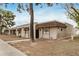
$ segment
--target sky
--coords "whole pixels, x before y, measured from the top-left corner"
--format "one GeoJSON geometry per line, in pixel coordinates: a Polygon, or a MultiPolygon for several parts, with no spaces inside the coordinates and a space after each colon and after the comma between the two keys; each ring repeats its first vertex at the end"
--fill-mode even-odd
{"type": "MultiPolygon", "coordinates": [[[[34,10],[34,21],[39,23],[44,22],[56,20],[61,22],[65,22],[73,25],[74,26],[76,26],[76,22],[70,19],[66,16],[66,12],[64,8],[62,6],[58,5],[54,5],[51,7],[46,7],[48,6],[43,4],[43,6],[44,7],[40,8],[42,6],[38,5],[40,6],[35,6],[35,4],[33,8],[34,10]]],[[[24,11],[21,13],[17,12],[16,8],[17,9],[16,5],[17,7],[17,4],[12,5],[11,3],[9,6],[8,4],[8,8],[7,6],[6,10],[9,10],[13,12],[16,16],[14,20],[16,24],[15,26],[16,26],[28,23],[30,22],[30,17],[29,13],[24,11]]],[[[5,9],[5,8],[4,7],[4,9],[5,9]]]]}

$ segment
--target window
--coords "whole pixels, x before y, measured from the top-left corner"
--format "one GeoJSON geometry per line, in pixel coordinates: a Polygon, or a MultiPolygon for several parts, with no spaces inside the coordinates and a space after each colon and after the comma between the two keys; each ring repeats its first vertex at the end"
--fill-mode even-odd
{"type": "Polygon", "coordinates": [[[45,28],[47,29],[44,29],[44,34],[45,34],[49,33],[49,29],[45,28]]]}
{"type": "Polygon", "coordinates": [[[48,29],[45,29],[45,32],[48,32],[48,29]]]}

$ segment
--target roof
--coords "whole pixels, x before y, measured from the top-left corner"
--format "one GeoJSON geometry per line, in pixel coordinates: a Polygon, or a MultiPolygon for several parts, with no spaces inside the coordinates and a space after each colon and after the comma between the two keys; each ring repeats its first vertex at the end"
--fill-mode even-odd
{"type": "Polygon", "coordinates": [[[25,28],[29,28],[29,24],[25,24],[18,26],[17,26],[9,29],[13,29],[11,30],[16,29],[25,28]]]}
{"type": "MultiPolygon", "coordinates": [[[[66,24],[58,21],[49,21],[49,22],[37,23],[36,24],[36,29],[40,28],[51,27],[59,27],[66,28],[67,27],[66,24]]],[[[18,29],[21,28],[29,28],[30,24],[25,24],[11,28],[12,30],[18,28],[18,29]]]]}
{"type": "MultiPolygon", "coordinates": [[[[30,24],[22,24],[24,25],[20,25],[15,27],[9,28],[12,30],[23,28],[29,28],[30,24]]],[[[34,22],[34,24],[37,24],[37,22],[34,22]]]]}
{"type": "Polygon", "coordinates": [[[40,28],[49,27],[59,27],[66,28],[66,25],[64,23],[56,21],[48,21],[50,22],[40,23],[36,25],[36,28],[40,28]]]}
{"type": "Polygon", "coordinates": [[[17,26],[17,28],[29,27],[29,24],[22,24],[24,25],[17,26]]]}

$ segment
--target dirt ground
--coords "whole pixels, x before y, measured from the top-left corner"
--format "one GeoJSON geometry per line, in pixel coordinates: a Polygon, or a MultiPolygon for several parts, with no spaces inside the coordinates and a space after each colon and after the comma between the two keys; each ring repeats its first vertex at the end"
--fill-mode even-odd
{"type": "Polygon", "coordinates": [[[25,42],[20,42],[13,44],[11,44],[11,45],[20,50],[26,54],[30,56],[79,56],[79,40],[78,39],[76,40],[72,40],[74,41],[68,40],[37,40],[36,42],[32,43],[31,41],[25,42]]]}
{"type": "MultiPolygon", "coordinates": [[[[69,40],[42,40],[44,39],[40,40],[36,40],[34,43],[30,41],[22,41],[15,43],[9,43],[9,44],[23,52],[27,55],[32,56],[79,56],[79,36],[78,38],[74,38],[74,40],[73,41],[69,40]]],[[[5,41],[19,40],[22,40],[22,38],[19,38],[15,36],[11,35],[0,35],[0,39],[4,40],[5,41]]]]}
{"type": "Polygon", "coordinates": [[[19,40],[23,39],[25,38],[21,38],[14,36],[16,35],[0,35],[0,39],[5,40],[3,41],[8,41],[19,40]]]}

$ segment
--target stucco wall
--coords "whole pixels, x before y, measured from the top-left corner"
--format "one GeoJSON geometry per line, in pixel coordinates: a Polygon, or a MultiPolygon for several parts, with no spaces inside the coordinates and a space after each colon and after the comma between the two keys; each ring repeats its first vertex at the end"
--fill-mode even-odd
{"type": "Polygon", "coordinates": [[[69,37],[70,35],[70,38],[73,33],[73,27],[68,25],[67,28],[49,28],[51,29],[47,28],[41,28],[39,31],[39,38],[52,39],[58,39],[66,37],[69,37]],[[48,32],[45,33],[45,30],[48,29],[48,32]]]}
{"type": "Polygon", "coordinates": [[[20,36],[18,34],[18,30],[16,28],[16,36],[20,36]]]}
{"type": "Polygon", "coordinates": [[[58,29],[58,33],[57,37],[60,38],[70,37],[73,36],[73,31],[74,33],[73,29],[74,30],[72,25],[66,24],[67,28],[61,28],[58,29]],[[62,29],[62,31],[60,30],[62,29]]]}
{"type": "MultiPolygon", "coordinates": [[[[39,38],[52,39],[56,39],[65,37],[73,35],[73,27],[71,25],[67,24],[66,23],[67,28],[60,28],[54,27],[56,28],[40,28],[39,31],[39,38]],[[47,29],[47,33],[46,31],[47,29]]],[[[27,30],[25,34],[24,28],[21,28],[21,37],[30,38],[30,34],[29,36],[30,33],[31,32],[27,30]]],[[[36,30],[35,25],[37,24],[34,24],[34,39],[36,36],[35,37],[36,34],[36,30]]],[[[18,30],[16,28],[16,36],[20,35],[19,34],[18,30]]],[[[29,29],[30,31],[30,28],[29,29]]]]}
{"type": "Polygon", "coordinates": [[[49,29],[47,28],[45,29],[43,29],[43,38],[48,39],[49,39],[49,29]],[[47,29],[47,33],[46,31],[47,29]]]}
{"type": "Polygon", "coordinates": [[[21,37],[25,37],[25,33],[24,28],[21,28],[21,37]]]}
{"type": "Polygon", "coordinates": [[[43,34],[43,29],[39,29],[39,38],[40,40],[43,36],[43,35],[42,32],[43,34]]]}
{"type": "MultiPolygon", "coordinates": [[[[30,28],[29,28],[29,30],[26,30],[26,33],[24,29],[25,27],[21,28],[21,33],[20,33],[21,37],[23,37],[23,38],[30,38],[30,28]]],[[[35,29],[36,24],[34,24],[34,39],[36,36],[35,36],[36,35],[36,30],[35,29]]],[[[16,36],[19,36],[19,33],[18,30],[16,29],[16,36]]],[[[30,26],[29,26],[30,27],[30,26]]]]}
{"type": "Polygon", "coordinates": [[[52,39],[57,39],[57,28],[52,28],[48,29],[50,28],[45,28],[45,29],[40,29],[39,32],[39,38],[52,39]],[[46,29],[47,29],[49,31],[45,32],[46,29]]]}
{"type": "Polygon", "coordinates": [[[74,31],[74,29],[72,25],[67,24],[66,33],[66,37],[68,35],[69,36],[73,35],[74,31]]]}
{"type": "Polygon", "coordinates": [[[75,36],[79,36],[79,29],[78,28],[74,28],[74,32],[73,35],[75,36]]]}
{"type": "Polygon", "coordinates": [[[25,36],[25,38],[29,38],[29,31],[26,31],[25,36]]]}
{"type": "Polygon", "coordinates": [[[60,38],[58,39],[65,37],[66,35],[66,28],[58,28],[57,38],[60,38]]]}
{"type": "Polygon", "coordinates": [[[56,28],[50,28],[50,39],[57,39],[57,37],[58,29],[56,28]]]}

